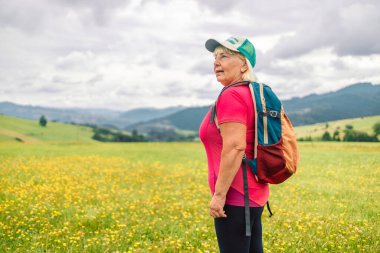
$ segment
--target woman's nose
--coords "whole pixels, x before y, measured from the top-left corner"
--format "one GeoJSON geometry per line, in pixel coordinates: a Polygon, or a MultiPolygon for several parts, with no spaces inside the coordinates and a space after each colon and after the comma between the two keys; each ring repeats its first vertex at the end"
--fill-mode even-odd
{"type": "Polygon", "coordinates": [[[214,66],[220,66],[220,62],[219,62],[218,58],[215,58],[214,62],[214,66]]]}

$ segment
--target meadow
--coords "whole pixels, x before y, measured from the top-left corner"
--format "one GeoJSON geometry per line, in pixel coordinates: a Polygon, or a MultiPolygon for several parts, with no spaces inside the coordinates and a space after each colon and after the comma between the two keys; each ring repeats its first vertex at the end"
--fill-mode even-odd
{"type": "MultiPolygon", "coordinates": [[[[207,167],[203,146],[199,143],[134,143],[124,144],[80,143],[27,143],[1,142],[0,148],[0,248],[2,252],[218,252],[212,219],[208,213],[210,194],[207,183],[207,167]]],[[[263,233],[265,252],[380,252],[380,205],[379,201],[380,157],[380,145],[375,143],[323,143],[300,143],[302,161],[296,175],[283,184],[272,186],[270,201],[274,216],[269,218],[266,208],[263,214],[263,233]]]]}

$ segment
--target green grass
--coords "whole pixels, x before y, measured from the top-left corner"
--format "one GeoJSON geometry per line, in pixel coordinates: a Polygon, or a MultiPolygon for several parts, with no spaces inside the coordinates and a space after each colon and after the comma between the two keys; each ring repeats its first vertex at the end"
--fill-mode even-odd
{"type": "MultiPolygon", "coordinates": [[[[0,145],[0,245],[3,252],[204,252],[217,252],[217,245],[212,220],[207,213],[210,195],[207,183],[207,166],[203,146],[199,143],[129,143],[125,144],[79,143],[72,144],[66,143],[8,143],[0,145]]],[[[380,175],[380,145],[376,143],[300,143],[301,163],[296,175],[283,184],[271,186],[270,202],[275,215],[269,219],[265,210],[263,216],[263,233],[265,252],[380,252],[380,222],[379,183],[380,175]]]]}
{"type": "Polygon", "coordinates": [[[310,125],[294,127],[298,138],[312,137],[314,139],[320,139],[325,131],[328,131],[332,137],[335,130],[339,129],[340,133],[343,134],[343,130],[345,129],[346,125],[352,125],[354,128],[354,130],[362,131],[367,133],[373,136],[373,130],[372,128],[375,123],[380,122],[380,116],[372,116],[370,117],[356,118],[327,122],[310,125]],[[326,123],[328,123],[328,128],[326,128],[326,123]]]}
{"type": "Polygon", "coordinates": [[[25,142],[39,142],[43,141],[54,142],[94,142],[91,138],[93,134],[91,128],[82,126],[72,125],[55,122],[48,122],[47,126],[45,127],[40,126],[38,120],[29,120],[10,116],[0,115],[0,141],[16,141],[16,137],[25,142]]]}
{"type": "Polygon", "coordinates": [[[15,137],[14,137],[7,135],[2,135],[1,132],[1,128],[0,130],[0,142],[9,142],[13,141],[12,142],[16,140],[15,137]]]}

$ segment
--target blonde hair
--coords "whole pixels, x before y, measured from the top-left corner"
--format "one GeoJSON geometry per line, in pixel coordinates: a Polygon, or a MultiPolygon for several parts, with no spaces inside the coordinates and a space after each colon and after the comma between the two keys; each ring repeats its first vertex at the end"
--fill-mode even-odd
{"type": "Polygon", "coordinates": [[[245,61],[248,67],[246,71],[242,74],[242,79],[244,80],[251,81],[249,82],[257,81],[257,78],[254,73],[253,70],[252,66],[248,59],[242,54],[239,52],[234,51],[227,48],[223,46],[220,46],[216,47],[213,53],[215,57],[218,53],[226,53],[232,55],[237,55],[241,60],[245,61]]]}

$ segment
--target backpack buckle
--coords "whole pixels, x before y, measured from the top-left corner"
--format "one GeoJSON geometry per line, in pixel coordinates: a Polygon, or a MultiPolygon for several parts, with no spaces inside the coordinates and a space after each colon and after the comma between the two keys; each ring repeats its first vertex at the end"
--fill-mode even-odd
{"type": "Polygon", "coordinates": [[[279,118],[280,119],[281,118],[279,113],[277,112],[279,111],[268,111],[267,114],[273,118],[279,118]]]}
{"type": "Polygon", "coordinates": [[[269,111],[268,114],[272,117],[277,118],[278,116],[278,112],[276,111],[269,111]]]}

